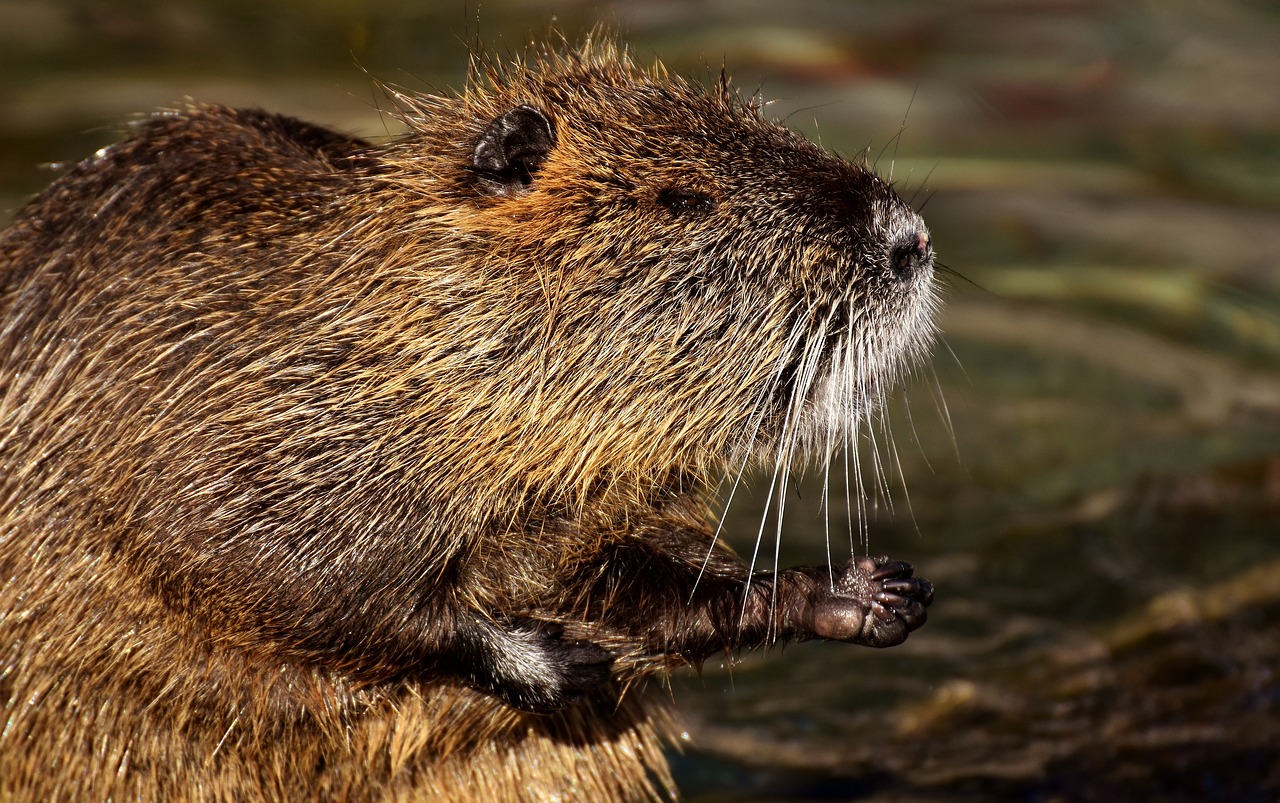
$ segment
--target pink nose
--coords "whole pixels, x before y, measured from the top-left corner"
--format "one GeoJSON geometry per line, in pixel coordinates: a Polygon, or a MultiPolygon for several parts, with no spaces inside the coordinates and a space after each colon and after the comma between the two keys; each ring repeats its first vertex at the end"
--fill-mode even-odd
{"type": "Polygon", "coordinates": [[[928,232],[922,231],[917,233],[914,254],[918,257],[922,259],[928,255],[930,246],[930,238],[928,232]]]}

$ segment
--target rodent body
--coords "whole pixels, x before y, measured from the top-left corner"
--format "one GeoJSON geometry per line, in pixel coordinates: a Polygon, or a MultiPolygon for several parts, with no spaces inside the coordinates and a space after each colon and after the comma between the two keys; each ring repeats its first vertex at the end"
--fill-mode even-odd
{"type": "Polygon", "coordinates": [[[889,646],[920,624],[933,590],[904,564],[879,560],[754,574],[714,536],[703,497],[710,478],[751,458],[771,464],[834,448],[931,336],[932,250],[922,221],[866,167],[839,159],[767,120],[725,86],[712,91],[636,65],[607,41],[490,72],[459,98],[401,97],[410,134],[375,145],[265,112],[199,106],[147,120],[131,138],[78,165],[27,206],[0,239],[0,689],[7,725],[0,735],[0,796],[18,799],[635,799],[672,791],[661,747],[671,728],[666,709],[643,692],[647,677],[721,653],[810,637],[889,646]]]}

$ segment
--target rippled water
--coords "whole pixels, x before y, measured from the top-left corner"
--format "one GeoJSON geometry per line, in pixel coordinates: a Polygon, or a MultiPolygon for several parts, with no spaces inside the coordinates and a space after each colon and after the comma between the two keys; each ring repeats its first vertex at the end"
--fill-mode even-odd
{"type": "MultiPolygon", "coordinates": [[[[744,87],[761,89],[790,124],[847,153],[867,152],[926,213],[940,257],[953,271],[939,349],[890,413],[894,438],[887,493],[874,498],[865,536],[872,550],[912,560],[939,588],[929,625],[902,647],[880,652],[806,643],[674,682],[691,736],[676,770],[690,800],[1280,800],[1280,324],[1280,11],[1264,1],[1128,3],[1083,0],[1030,4],[986,0],[884,4],[813,0],[776,11],[766,3],[490,3],[434,9],[422,3],[122,3],[106,5],[0,0],[0,209],[12,209],[52,177],[36,164],[78,158],[117,137],[121,121],[187,96],[284,110],[368,136],[384,132],[370,75],[414,88],[457,86],[476,30],[492,51],[513,50],[554,23],[572,38],[601,20],[624,33],[641,59],[655,54],[686,74],[709,75],[726,62],[744,87]]],[[[824,525],[819,488],[810,480],[788,504],[782,563],[823,562],[828,526],[837,556],[849,554],[848,518],[837,504],[824,525]]],[[[746,552],[758,531],[764,494],[734,505],[729,531],[746,552]]]]}

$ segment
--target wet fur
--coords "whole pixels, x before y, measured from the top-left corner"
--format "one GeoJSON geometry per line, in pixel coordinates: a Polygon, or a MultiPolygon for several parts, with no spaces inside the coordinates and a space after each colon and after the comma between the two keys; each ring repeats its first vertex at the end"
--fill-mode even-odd
{"type": "Polygon", "coordinates": [[[769,122],[725,85],[711,91],[631,62],[607,41],[502,67],[482,64],[462,97],[397,96],[410,134],[374,145],[266,112],[197,106],[144,121],[131,138],[81,163],[34,200],[0,238],[0,699],[0,794],[22,799],[548,799],[557,791],[593,801],[674,795],[661,747],[672,725],[645,678],[741,648],[814,637],[892,644],[922,620],[927,588],[903,570],[810,568],[755,575],[714,537],[703,495],[711,481],[750,462],[783,467],[837,449],[931,335],[931,255],[918,218],[865,167],[840,160],[769,122]],[[555,145],[527,188],[494,186],[475,153],[494,120],[525,104],[554,120],[555,145]],[[869,591],[841,596],[835,586],[852,577],[874,577],[869,591]],[[893,593],[920,611],[895,618],[893,593]]]}

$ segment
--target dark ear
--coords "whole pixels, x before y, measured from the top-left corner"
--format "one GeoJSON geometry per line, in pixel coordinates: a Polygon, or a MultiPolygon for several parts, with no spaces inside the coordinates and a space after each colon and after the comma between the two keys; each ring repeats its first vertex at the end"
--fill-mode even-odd
{"type": "Polygon", "coordinates": [[[472,158],[472,170],[483,179],[485,191],[495,195],[507,195],[516,194],[531,184],[535,173],[556,142],[554,126],[542,112],[528,105],[521,105],[496,118],[486,127],[475,147],[472,158]]]}

